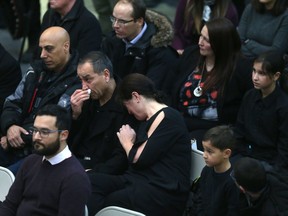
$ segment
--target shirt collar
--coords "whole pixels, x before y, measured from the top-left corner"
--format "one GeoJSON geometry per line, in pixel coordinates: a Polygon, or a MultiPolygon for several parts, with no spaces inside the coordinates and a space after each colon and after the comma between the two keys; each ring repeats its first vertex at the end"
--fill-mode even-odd
{"type": "Polygon", "coordinates": [[[130,45],[131,46],[137,43],[143,35],[145,32],[147,28],[147,25],[145,21],[144,24],[144,25],[141,31],[133,40],[129,41],[128,41],[125,39],[123,39],[123,40],[126,45],[126,47],[130,45]]]}
{"type": "Polygon", "coordinates": [[[70,151],[68,146],[66,146],[63,150],[51,158],[48,159],[44,156],[43,159],[44,160],[46,159],[51,165],[55,165],[58,164],[68,158],[72,156],[72,155],[71,151],[70,151]]]}
{"type": "Polygon", "coordinates": [[[264,98],[263,99],[263,103],[267,106],[275,105],[273,104],[276,97],[277,99],[277,95],[281,94],[279,93],[280,89],[277,84],[275,88],[270,94],[264,98]]]}
{"type": "Polygon", "coordinates": [[[276,85],[275,89],[270,94],[264,98],[262,96],[261,90],[255,89],[257,93],[256,94],[254,98],[254,101],[257,103],[261,103],[265,106],[267,107],[272,106],[275,100],[275,97],[276,99],[278,94],[279,96],[280,87],[276,85]]]}

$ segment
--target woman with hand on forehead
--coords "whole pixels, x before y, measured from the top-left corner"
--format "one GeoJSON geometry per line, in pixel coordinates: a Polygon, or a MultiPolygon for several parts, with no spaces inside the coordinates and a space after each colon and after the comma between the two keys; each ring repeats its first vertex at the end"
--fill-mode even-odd
{"type": "Polygon", "coordinates": [[[248,89],[252,88],[251,76],[252,66],[251,60],[246,59],[241,56],[241,42],[236,29],[232,23],[227,18],[216,18],[207,22],[202,29],[198,44],[185,50],[180,59],[178,70],[178,79],[175,83],[173,97],[173,106],[179,110],[183,115],[192,139],[197,139],[198,148],[202,149],[201,140],[206,130],[221,124],[234,124],[236,120],[238,111],[243,96],[248,89]]]}

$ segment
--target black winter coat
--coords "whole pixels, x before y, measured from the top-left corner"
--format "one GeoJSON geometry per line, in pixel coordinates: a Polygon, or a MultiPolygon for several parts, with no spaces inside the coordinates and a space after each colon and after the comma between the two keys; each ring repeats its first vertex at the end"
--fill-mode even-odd
{"type": "Polygon", "coordinates": [[[288,216],[288,184],[288,174],[286,169],[281,170],[277,169],[273,170],[267,171],[267,186],[261,194],[257,201],[252,202],[249,206],[246,198],[244,194],[240,194],[240,216],[288,216]]]}
{"type": "Polygon", "coordinates": [[[136,44],[133,45],[126,50],[125,44],[122,39],[117,38],[114,32],[103,40],[102,46],[102,50],[111,60],[113,64],[114,73],[122,78],[131,73],[139,73],[145,75],[154,81],[157,88],[164,91],[170,95],[171,87],[174,77],[174,72],[176,68],[178,58],[178,54],[173,48],[169,46],[173,33],[171,24],[162,16],[156,13],[147,10],[146,17],[147,28],[143,35],[136,44]]]}
{"type": "Polygon", "coordinates": [[[80,58],[84,56],[87,52],[99,50],[102,40],[102,33],[100,25],[97,19],[84,5],[83,0],[77,0],[69,13],[62,19],[60,15],[54,9],[50,9],[44,14],[43,19],[42,25],[41,27],[43,31],[49,27],[54,26],[60,26],[64,28],[69,33],[70,37],[71,48],[77,50],[80,58]]]}
{"type": "MultiPolygon", "coordinates": [[[[34,116],[39,109],[48,104],[58,104],[70,110],[70,95],[82,85],[76,75],[78,60],[78,54],[74,53],[67,64],[61,73],[57,74],[48,71],[41,60],[40,61],[36,60],[31,66],[19,84],[14,94],[10,95],[5,102],[1,118],[1,128],[4,134],[6,134],[8,128],[13,125],[18,125],[28,130],[34,121],[34,116]],[[33,97],[33,95],[38,87],[36,97],[33,97]]],[[[31,141],[29,138],[25,141],[31,141]]]]}

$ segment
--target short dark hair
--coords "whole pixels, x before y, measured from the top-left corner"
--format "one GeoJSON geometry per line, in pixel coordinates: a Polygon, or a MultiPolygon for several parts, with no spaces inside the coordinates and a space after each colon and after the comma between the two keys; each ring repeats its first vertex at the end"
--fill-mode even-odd
{"type": "Polygon", "coordinates": [[[287,92],[288,94],[288,76],[286,71],[285,70],[286,62],[284,59],[284,54],[278,50],[271,50],[263,53],[258,56],[254,61],[254,63],[262,63],[262,70],[271,78],[278,72],[280,72],[279,84],[283,91],[287,92]]]}
{"type": "Polygon", "coordinates": [[[117,3],[119,2],[128,3],[132,5],[133,11],[131,15],[134,19],[136,19],[143,18],[145,21],[146,10],[146,6],[143,0],[119,0],[117,3]]]}
{"type": "Polygon", "coordinates": [[[70,112],[66,109],[58,105],[53,104],[49,104],[40,109],[36,114],[36,115],[35,119],[37,116],[41,116],[46,115],[56,117],[56,125],[55,125],[58,129],[59,130],[69,130],[71,125],[71,117],[70,112]]]}
{"type": "Polygon", "coordinates": [[[147,98],[153,99],[157,101],[158,102],[163,103],[165,96],[163,93],[157,90],[153,81],[145,75],[137,73],[133,73],[128,75],[127,75],[118,86],[117,92],[116,99],[121,103],[128,100],[132,98],[132,92],[136,92],[141,95],[145,96],[147,98]]]}
{"type": "Polygon", "coordinates": [[[102,52],[100,51],[92,51],[88,53],[84,56],[84,57],[80,59],[78,65],[81,65],[87,62],[89,62],[92,64],[94,72],[99,74],[103,72],[106,69],[108,69],[110,73],[110,77],[113,78],[113,68],[111,60],[102,52]]]}
{"type": "Polygon", "coordinates": [[[223,126],[217,126],[210,129],[204,134],[203,141],[210,141],[212,146],[218,149],[222,150],[229,149],[233,150],[234,147],[236,142],[233,131],[231,127],[226,125],[221,125],[223,126]]]}
{"type": "Polygon", "coordinates": [[[267,179],[265,170],[261,162],[253,158],[246,157],[238,159],[235,163],[233,171],[234,173],[234,177],[238,185],[242,186],[245,190],[256,193],[261,191],[266,185],[266,183],[267,179]]]}
{"type": "Polygon", "coordinates": [[[281,52],[277,50],[270,50],[259,55],[254,61],[254,63],[262,63],[262,70],[270,76],[271,74],[271,76],[277,73],[278,72],[282,73],[283,72],[285,67],[284,54],[281,52]]]}

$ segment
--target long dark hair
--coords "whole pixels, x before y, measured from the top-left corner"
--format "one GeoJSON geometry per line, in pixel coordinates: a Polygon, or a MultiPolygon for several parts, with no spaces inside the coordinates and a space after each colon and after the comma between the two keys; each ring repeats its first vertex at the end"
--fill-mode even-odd
{"type": "MultiPolygon", "coordinates": [[[[240,54],[241,45],[241,41],[237,31],[235,27],[229,19],[223,18],[216,18],[209,21],[205,24],[208,30],[210,44],[215,56],[215,62],[214,67],[205,81],[203,89],[205,91],[214,87],[219,88],[219,93],[223,93],[225,86],[231,77],[235,69],[237,62],[238,57],[240,54]]],[[[201,56],[199,64],[200,68],[204,66],[205,58],[204,56],[201,56]]]]}
{"type": "MultiPolygon", "coordinates": [[[[187,29],[192,19],[194,27],[196,33],[200,34],[201,29],[203,26],[202,15],[203,17],[204,0],[187,0],[187,1],[184,14],[184,24],[186,28],[187,29]]],[[[230,3],[230,0],[216,0],[212,11],[211,17],[225,17],[226,14],[230,3]]]]}

